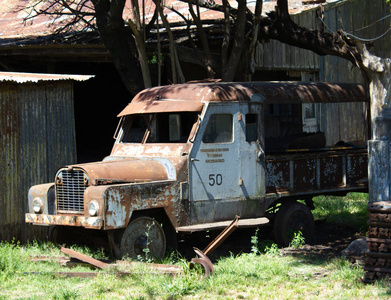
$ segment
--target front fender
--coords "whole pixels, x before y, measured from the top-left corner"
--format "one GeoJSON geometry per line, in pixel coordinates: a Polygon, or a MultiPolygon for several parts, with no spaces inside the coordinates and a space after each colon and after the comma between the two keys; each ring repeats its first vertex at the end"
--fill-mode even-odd
{"type": "Polygon", "coordinates": [[[45,184],[37,185],[31,187],[29,190],[28,195],[28,205],[29,213],[34,213],[33,208],[33,201],[35,198],[39,198],[42,203],[42,214],[54,214],[55,210],[55,196],[54,183],[49,183],[45,184]]]}
{"type": "Polygon", "coordinates": [[[140,183],[121,184],[101,186],[91,186],[86,189],[85,194],[85,208],[88,214],[88,204],[94,200],[102,207],[101,215],[104,220],[104,230],[126,228],[134,211],[145,210],[157,208],[163,208],[168,209],[173,206],[173,203],[179,199],[177,189],[175,185],[175,181],[167,180],[159,181],[140,183]]]}

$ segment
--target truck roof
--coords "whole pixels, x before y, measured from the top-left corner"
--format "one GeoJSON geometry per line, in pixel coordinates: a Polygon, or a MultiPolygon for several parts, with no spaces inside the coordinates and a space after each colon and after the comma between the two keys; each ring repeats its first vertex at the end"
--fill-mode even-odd
{"type": "Polygon", "coordinates": [[[137,94],[128,105],[118,116],[141,113],[171,112],[186,111],[201,111],[204,102],[261,102],[269,104],[312,103],[366,102],[370,101],[368,95],[363,85],[352,83],[301,82],[237,82],[233,83],[213,82],[197,82],[162,86],[146,89],[137,94]]]}

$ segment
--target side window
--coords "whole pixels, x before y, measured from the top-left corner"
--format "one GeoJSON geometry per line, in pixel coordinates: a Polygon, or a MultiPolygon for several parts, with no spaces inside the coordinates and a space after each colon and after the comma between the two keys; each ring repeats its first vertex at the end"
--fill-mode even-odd
{"type": "Polygon", "coordinates": [[[126,116],[123,123],[124,133],[121,142],[124,143],[141,143],[144,135],[147,128],[147,123],[144,116],[142,115],[134,115],[130,116],[126,116]]]}
{"type": "Polygon", "coordinates": [[[319,108],[318,109],[318,104],[314,103],[304,103],[306,104],[302,104],[302,112],[303,128],[303,132],[307,132],[311,133],[312,132],[316,132],[319,130],[317,112],[319,108]]]}
{"type": "Polygon", "coordinates": [[[259,126],[258,125],[258,115],[256,114],[246,114],[246,120],[245,118],[246,124],[246,142],[254,142],[258,140],[258,130],[259,126]]]}
{"type": "Polygon", "coordinates": [[[204,133],[202,141],[205,143],[228,143],[233,141],[233,116],[230,114],[213,114],[210,118],[207,125],[206,129],[204,133]]]}

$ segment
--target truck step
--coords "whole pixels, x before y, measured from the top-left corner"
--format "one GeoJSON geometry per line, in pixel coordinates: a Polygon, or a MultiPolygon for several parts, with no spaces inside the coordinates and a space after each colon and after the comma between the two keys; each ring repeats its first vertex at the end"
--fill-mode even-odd
{"type": "MultiPolygon", "coordinates": [[[[232,221],[221,221],[219,222],[207,223],[195,225],[184,226],[176,228],[177,232],[185,232],[189,233],[194,232],[210,230],[216,230],[223,229],[230,225],[232,221]]],[[[239,219],[238,223],[238,227],[241,228],[252,227],[256,227],[265,225],[269,223],[269,219],[265,217],[264,217],[259,218],[239,219]]]]}

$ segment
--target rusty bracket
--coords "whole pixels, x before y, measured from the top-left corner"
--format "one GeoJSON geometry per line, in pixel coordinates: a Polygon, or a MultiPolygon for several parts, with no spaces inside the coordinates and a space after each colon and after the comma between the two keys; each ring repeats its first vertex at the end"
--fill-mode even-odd
{"type": "Polygon", "coordinates": [[[209,275],[214,273],[214,269],[213,265],[208,257],[215,249],[223,243],[225,239],[229,237],[234,230],[238,227],[238,221],[241,216],[236,216],[234,220],[202,251],[197,248],[193,248],[196,253],[200,258],[193,258],[190,263],[190,269],[192,269],[195,263],[201,264],[204,268],[204,278],[208,277],[209,275]]]}
{"type": "MultiPolygon", "coordinates": [[[[62,247],[60,251],[85,263],[87,263],[101,269],[107,269],[111,267],[115,267],[120,266],[127,267],[128,271],[132,266],[137,268],[134,270],[138,271],[137,267],[141,264],[146,265],[148,274],[157,274],[176,275],[180,274],[182,270],[181,267],[173,265],[168,265],[149,263],[148,264],[136,262],[131,262],[127,263],[119,261],[115,264],[111,264],[100,261],[78,252],[67,248],[62,247]]],[[[90,277],[94,275],[90,272],[61,272],[61,275],[72,277],[84,277],[82,276],[90,277]]],[[[133,274],[130,272],[122,272],[116,271],[116,276],[123,276],[133,274]]],[[[142,271],[145,272],[145,270],[142,271]]]]}
{"type": "Polygon", "coordinates": [[[86,255],[80,253],[76,251],[66,248],[62,247],[60,251],[72,257],[101,269],[105,269],[110,267],[110,264],[105,263],[101,261],[95,259],[86,255]]]}
{"type": "Polygon", "coordinates": [[[214,274],[214,268],[212,263],[208,257],[200,250],[198,248],[194,247],[194,250],[199,257],[200,258],[192,258],[190,264],[190,269],[193,269],[195,263],[201,264],[204,268],[204,278],[208,277],[210,273],[214,274]]]}

